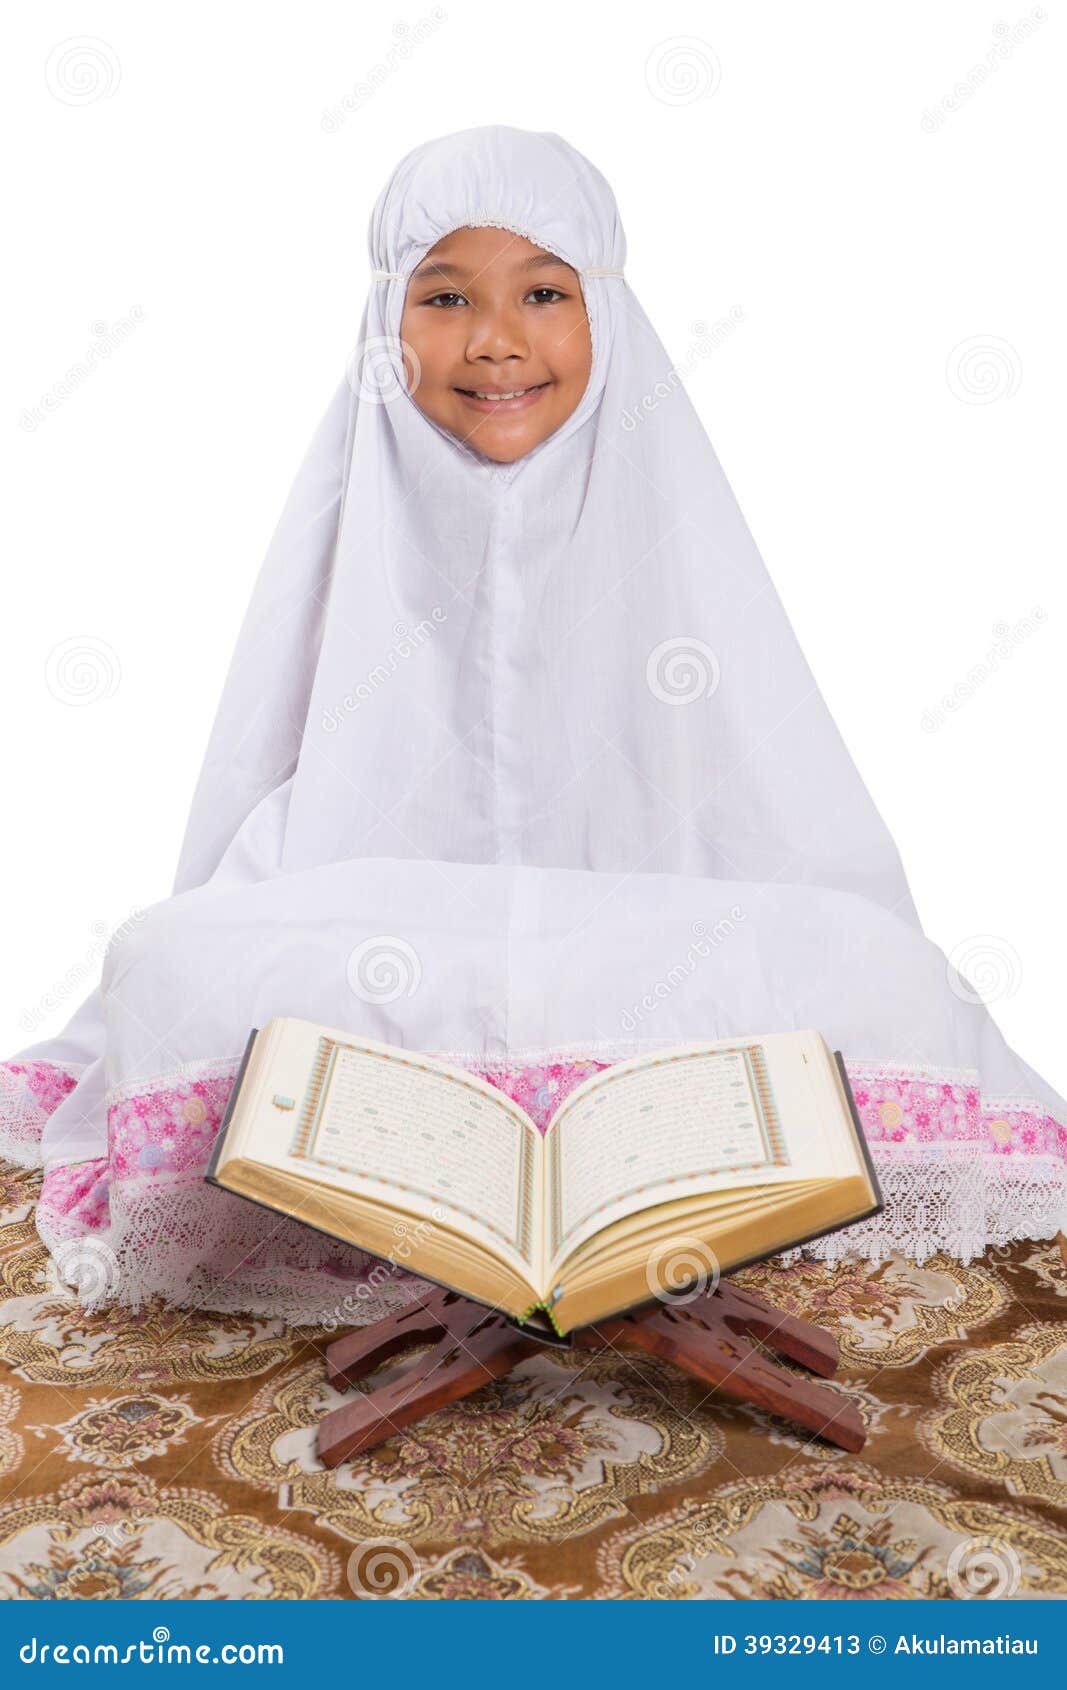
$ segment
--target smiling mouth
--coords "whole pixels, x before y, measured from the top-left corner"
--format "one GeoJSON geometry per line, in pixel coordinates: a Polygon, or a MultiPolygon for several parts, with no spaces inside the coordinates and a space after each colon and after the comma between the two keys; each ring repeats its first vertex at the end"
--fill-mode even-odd
{"type": "Polygon", "coordinates": [[[467,389],[458,387],[454,389],[466,403],[484,413],[512,413],[526,408],[535,403],[552,383],[546,381],[542,383],[506,389],[467,389]]]}

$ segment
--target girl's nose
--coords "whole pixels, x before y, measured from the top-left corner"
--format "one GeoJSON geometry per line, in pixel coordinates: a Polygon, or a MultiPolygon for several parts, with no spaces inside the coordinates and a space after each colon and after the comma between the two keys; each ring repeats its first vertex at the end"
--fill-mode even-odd
{"type": "Polygon", "coordinates": [[[497,362],[510,358],[525,359],[529,354],[529,343],[520,313],[513,310],[475,313],[467,348],[468,360],[487,359],[497,362]]]}

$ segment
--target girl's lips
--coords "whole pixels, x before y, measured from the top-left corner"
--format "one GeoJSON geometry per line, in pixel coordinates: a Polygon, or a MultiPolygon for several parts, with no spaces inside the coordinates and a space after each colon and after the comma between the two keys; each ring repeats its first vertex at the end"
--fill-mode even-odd
{"type": "Polygon", "coordinates": [[[545,382],[527,388],[515,397],[498,399],[478,397],[475,392],[457,387],[455,390],[464,402],[479,412],[496,415],[509,414],[528,408],[539,400],[550,384],[545,382]]]}

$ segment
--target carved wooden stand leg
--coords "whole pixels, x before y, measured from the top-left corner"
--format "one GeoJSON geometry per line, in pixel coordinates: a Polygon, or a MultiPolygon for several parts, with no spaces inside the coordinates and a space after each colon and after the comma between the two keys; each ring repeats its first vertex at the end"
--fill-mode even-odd
{"type": "Polygon", "coordinates": [[[823,1328],[782,1312],[759,1295],[721,1280],[715,1290],[684,1304],[654,1304],[633,1314],[577,1330],[571,1337],[576,1348],[598,1350],[612,1345],[625,1349],[639,1349],[672,1361],[684,1371],[741,1402],[749,1402],[802,1426],[846,1451],[859,1452],[867,1438],[861,1414],[851,1398],[781,1368],[744,1340],[748,1336],[826,1378],[836,1371],[839,1354],[834,1336],[823,1328]]]}
{"type": "Polygon", "coordinates": [[[450,1291],[439,1290],[422,1305],[414,1305],[371,1326],[357,1330],[330,1345],[326,1352],[329,1383],[338,1389],[353,1384],[395,1356],[428,1343],[435,1346],[412,1367],[391,1376],[378,1387],[327,1415],[319,1426],[317,1448],[322,1463],[333,1468],[352,1455],[374,1447],[400,1429],[465,1396],[512,1369],[521,1359],[543,1347],[487,1308],[450,1291]]]}
{"type": "MultiPolygon", "coordinates": [[[[638,1349],[664,1358],[739,1401],[752,1402],[854,1453],[864,1446],[865,1432],[859,1411],[849,1397],[783,1370],[744,1340],[749,1336],[826,1378],[834,1373],[838,1360],[836,1340],[825,1329],[780,1311],[760,1295],[725,1282],[689,1303],[658,1304],[575,1331],[570,1340],[578,1350],[638,1349]]],[[[392,1373],[376,1388],[326,1415],[318,1430],[318,1455],[331,1468],[454,1400],[459,1400],[545,1346],[485,1307],[441,1289],[419,1304],[334,1342],[326,1351],[329,1382],[338,1389],[351,1385],[395,1357],[425,1344],[434,1347],[407,1369],[392,1373]]]]}

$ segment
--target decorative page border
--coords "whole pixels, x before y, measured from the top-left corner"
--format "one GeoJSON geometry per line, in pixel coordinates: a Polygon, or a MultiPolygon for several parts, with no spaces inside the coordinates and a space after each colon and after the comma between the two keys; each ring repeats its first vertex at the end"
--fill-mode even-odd
{"type": "MultiPolygon", "coordinates": [[[[517,1196],[516,1221],[512,1236],[477,1213],[436,1192],[418,1186],[383,1180],[380,1176],[331,1161],[316,1152],[314,1138],[320,1123],[339,1050],[344,1050],[442,1077],[436,1067],[413,1056],[368,1050],[365,1046],[320,1035],[289,1151],[293,1157],[321,1167],[375,1181],[387,1189],[412,1192],[477,1222],[521,1254],[525,1260],[532,1262],[534,1145],[530,1132],[521,1132],[520,1187],[517,1196]]],[[[453,1075],[445,1078],[477,1096],[480,1102],[510,1115],[512,1110],[488,1097],[481,1088],[453,1075]]]]}
{"type": "MultiPolygon", "coordinates": [[[[642,1063],[642,1070],[682,1061],[735,1054],[742,1055],[756,1107],[757,1124],[765,1151],[763,1159],[729,1170],[740,1174],[774,1166],[789,1166],[790,1162],[764,1048],[761,1044],[724,1047],[714,1051],[680,1051],[652,1062],[642,1063]]],[[[554,1118],[547,1131],[552,1200],[550,1218],[550,1258],[554,1259],[563,1241],[561,1186],[560,1142],[554,1118]]],[[[608,1202],[594,1207],[573,1224],[571,1234],[576,1231],[595,1215],[623,1200],[636,1195],[650,1187],[638,1185],[616,1195],[608,1202]]],[[[599,1086],[606,1087],[627,1077],[623,1074],[613,1074],[608,1067],[599,1078],[599,1086]]],[[[565,1103],[559,1114],[566,1111],[565,1103]]]]}

